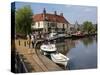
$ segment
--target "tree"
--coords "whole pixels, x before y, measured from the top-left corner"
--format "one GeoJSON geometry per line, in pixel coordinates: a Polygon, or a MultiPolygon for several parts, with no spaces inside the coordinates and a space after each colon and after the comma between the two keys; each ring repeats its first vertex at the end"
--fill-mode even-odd
{"type": "Polygon", "coordinates": [[[89,33],[87,34],[91,33],[94,28],[92,22],[86,21],[83,23],[83,31],[89,33]]]}
{"type": "Polygon", "coordinates": [[[93,24],[95,25],[92,27],[94,27],[93,32],[93,33],[97,33],[97,24],[93,24]]]}
{"type": "Polygon", "coordinates": [[[17,11],[16,9],[15,16],[15,21],[16,27],[15,25],[16,29],[16,33],[25,34],[29,34],[31,31],[32,17],[33,14],[30,6],[25,6],[21,8],[20,7],[17,11]]]}

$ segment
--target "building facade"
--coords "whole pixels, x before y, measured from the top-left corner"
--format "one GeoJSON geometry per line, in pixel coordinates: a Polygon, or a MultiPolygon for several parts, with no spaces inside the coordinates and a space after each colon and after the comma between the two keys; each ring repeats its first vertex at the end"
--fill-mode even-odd
{"type": "Polygon", "coordinates": [[[69,23],[64,17],[62,12],[59,16],[55,10],[54,14],[46,13],[46,11],[44,7],[43,13],[34,15],[32,18],[33,18],[32,30],[34,31],[38,31],[46,33],[55,32],[66,32],[67,33],[68,32],[70,28],[69,29],[70,25],[69,27],[69,23]]]}

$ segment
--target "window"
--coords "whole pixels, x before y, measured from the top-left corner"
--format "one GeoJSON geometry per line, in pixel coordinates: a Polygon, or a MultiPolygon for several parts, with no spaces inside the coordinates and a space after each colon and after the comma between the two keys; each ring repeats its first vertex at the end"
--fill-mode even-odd
{"type": "Polygon", "coordinates": [[[49,26],[47,27],[51,27],[49,25],[49,21],[47,25],[49,26]]]}
{"type": "Polygon", "coordinates": [[[65,29],[65,25],[64,27],[65,24],[63,24],[62,32],[63,31],[64,33],[65,29]]]}
{"type": "Polygon", "coordinates": [[[38,27],[40,27],[40,22],[38,22],[38,27]]]}
{"type": "Polygon", "coordinates": [[[57,25],[55,23],[51,23],[51,27],[55,27],[57,25]]]}
{"type": "Polygon", "coordinates": [[[63,23],[63,27],[64,29],[64,25],[63,23]]]}

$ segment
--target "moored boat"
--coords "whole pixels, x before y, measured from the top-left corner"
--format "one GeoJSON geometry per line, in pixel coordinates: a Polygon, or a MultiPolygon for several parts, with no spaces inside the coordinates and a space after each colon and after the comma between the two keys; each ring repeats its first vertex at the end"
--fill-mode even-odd
{"type": "Polygon", "coordinates": [[[58,64],[64,65],[66,67],[68,63],[69,59],[69,58],[60,53],[59,53],[55,52],[57,53],[52,53],[51,56],[52,61],[58,64]]]}
{"type": "Polygon", "coordinates": [[[55,44],[51,44],[50,42],[45,42],[47,43],[43,43],[40,47],[40,49],[41,53],[45,55],[56,52],[57,48],[56,48],[55,44]]]}
{"type": "Polygon", "coordinates": [[[52,34],[51,32],[48,36],[48,39],[51,40],[57,39],[57,33],[52,32],[52,34]]]}

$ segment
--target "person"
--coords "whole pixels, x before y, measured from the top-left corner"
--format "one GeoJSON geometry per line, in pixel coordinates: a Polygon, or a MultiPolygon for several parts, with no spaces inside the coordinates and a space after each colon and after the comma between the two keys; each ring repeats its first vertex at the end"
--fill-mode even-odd
{"type": "Polygon", "coordinates": [[[29,35],[27,33],[27,44],[29,44],[29,35]]]}
{"type": "Polygon", "coordinates": [[[31,33],[29,36],[29,47],[30,49],[31,41],[31,33]]]}
{"type": "Polygon", "coordinates": [[[35,38],[34,35],[31,35],[31,36],[32,48],[34,48],[34,42],[35,38]]]}

